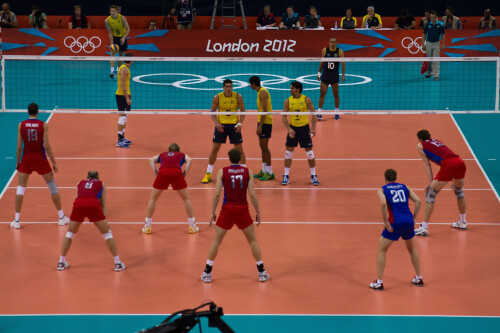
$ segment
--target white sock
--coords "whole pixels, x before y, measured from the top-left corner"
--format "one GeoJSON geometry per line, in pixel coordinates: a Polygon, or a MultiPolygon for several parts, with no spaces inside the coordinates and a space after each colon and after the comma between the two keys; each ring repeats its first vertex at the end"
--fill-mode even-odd
{"type": "Polygon", "coordinates": [[[207,173],[213,173],[213,171],[214,165],[212,165],[208,164],[207,169],[207,173]]]}
{"type": "Polygon", "coordinates": [[[58,210],[58,214],[60,219],[64,217],[65,215],[63,211],[64,210],[58,210]]]}
{"type": "Polygon", "coordinates": [[[417,280],[418,279],[422,279],[422,276],[420,276],[416,275],[417,280]]]}
{"type": "Polygon", "coordinates": [[[244,164],[239,164],[243,167],[246,167],[248,165],[244,164]]]}
{"type": "Polygon", "coordinates": [[[124,135],[124,131],[118,131],[119,136],[120,135],[124,135]]]}
{"type": "Polygon", "coordinates": [[[207,265],[212,266],[213,266],[214,262],[213,260],[207,260],[207,265]]]}
{"type": "Polygon", "coordinates": [[[316,175],[316,168],[315,167],[311,167],[310,169],[311,175],[316,175]]]}
{"type": "Polygon", "coordinates": [[[318,108],[318,110],[316,111],[321,112],[322,110],[322,108],[318,108]]]}
{"type": "Polygon", "coordinates": [[[66,263],[66,257],[61,255],[59,261],[60,262],[64,263],[65,261],[66,263]]]}
{"type": "Polygon", "coordinates": [[[425,229],[428,229],[428,222],[423,221],[421,224],[421,227],[425,229]]]}
{"type": "Polygon", "coordinates": [[[18,213],[17,211],[15,214],[15,221],[20,221],[20,212],[18,213]]]}
{"type": "Polygon", "coordinates": [[[290,168],[286,167],[284,169],[284,175],[287,175],[288,177],[289,173],[290,168]]]}
{"type": "Polygon", "coordinates": [[[267,165],[267,171],[269,174],[273,174],[272,167],[272,165],[267,165]]]}
{"type": "Polygon", "coordinates": [[[195,225],[195,219],[194,217],[192,218],[188,218],[188,222],[190,227],[194,227],[195,225]]]}
{"type": "Polygon", "coordinates": [[[383,280],[381,279],[377,279],[377,283],[378,283],[382,284],[383,282],[383,280]]]}
{"type": "Polygon", "coordinates": [[[121,263],[120,262],[119,255],[113,257],[115,264],[121,263]]]}
{"type": "Polygon", "coordinates": [[[466,220],[466,214],[460,214],[459,221],[463,223],[467,223],[466,220]]]}
{"type": "Polygon", "coordinates": [[[146,218],[145,222],[146,220],[146,225],[147,227],[151,227],[152,222],[152,218],[146,218]]]}
{"type": "Polygon", "coordinates": [[[111,67],[111,73],[115,72],[114,71],[114,67],[111,67]]]}
{"type": "Polygon", "coordinates": [[[339,108],[335,108],[335,111],[338,112],[339,112],[339,108]]]}
{"type": "Polygon", "coordinates": [[[263,173],[267,172],[267,164],[266,163],[262,163],[262,169],[261,169],[263,173]]]}
{"type": "Polygon", "coordinates": [[[261,261],[257,261],[256,264],[258,265],[262,265],[263,263],[262,259],[261,261]]]}

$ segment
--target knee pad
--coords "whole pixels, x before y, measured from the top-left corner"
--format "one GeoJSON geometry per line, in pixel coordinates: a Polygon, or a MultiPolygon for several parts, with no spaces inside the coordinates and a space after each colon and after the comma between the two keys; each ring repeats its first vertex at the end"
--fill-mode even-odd
{"type": "Polygon", "coordinates": [[[51,180],[51,181],[47,183],[47,185],[49,189],[51,194],[58,194],[58,189],[56,183],[54,179],[51,180]]]}
{"type": "Polygon", "coordinates": [[[309,160],[313,160],[315,158],[314,155],[313,150],[309,150],[311,151],[306,151],[306,155],[308,159],[309,160]]]}
{"type": "Polygon", "coordinates": [[[71,239],[73,239],[75,234],[73,232],[69,231],[67,232],[65,237],[71,239]]]}
{"type": "Polygon", "coordinates": [[[120,116],[118,122],[118,124],[123,125],[125,125],[127,121],[127,116],[120,116]]]}
{"type": "Polygon", "coordinates": [[[458,200],[459,199],[464,197],[463,187],[459,187],[459,188],[454,186],[453,184],[452,187],[452,188],[458,200]]]}
{"type": "Polygon", "coordinates": [[[107,233],[102,234],[102,235],[105,240],[112,239],[113,237],[110,229],[107,233]]]}
{"type": "Polygon", "coordinates": [[[429,188],[429,189],[426,196],[426,203],[434,203],[436,197],[439,192],[439,190],[436,190],[432,188],[429,188]]]}
{"type": "Polygon", "coordinates": [[[18,186],[17,188],[16,195],[24,195],[26,188],[21,186],[18,186]]]}
{"type": "Polygon", "coordinates": [[[285,159],[292,159],[293,153],[293,151],[286,150],[285,155],[285,159]]]}

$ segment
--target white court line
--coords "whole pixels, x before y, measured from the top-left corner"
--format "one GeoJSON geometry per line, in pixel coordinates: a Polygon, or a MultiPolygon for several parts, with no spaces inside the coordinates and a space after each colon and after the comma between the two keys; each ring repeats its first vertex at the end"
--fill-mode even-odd
{"type": "MultiPolygon", "coordinates": [[[[1,193],[0,194],[0,199],[2,198],[6,191],[9,187],[10,184],[14,178],[17,172],[15,169],[12,175],[4,187],[1,193]]],[[[54,114],[50,114],[46,122],[47,123],[49,122],[54,114]]]]}
{"type": "MultiPolygon", "coordinates": [[[[316,161],[423,161],[419,158],[315,158],[316,161]]],[[[150,157],[57,157],[57,160],[146,160],[150,159],[150,157]]],[[[197,160],[208,160],[208,157],[191,157],[192,159],[197,160]]],[[[247,160],[261,160],[261,158],[254,158],[246,157],[247,160]]],[[[272,160],[281,161],[284,159],[282,158],[272,158],[272,160]]],[[[307,158],[295,158],[292,160],[307,160],[307,158]]],[[[475,161],[475,159],[462,159],[465,161],[475,161]]]]}
{"type": "Polygon", "coordinates": [[[470,151],[483,174],[489,184],[497,199],[500,203],[500,197],[492,183],[489,178],[487,174],[484,170],[481,164],[477,158],[475,154],[467,140],[461,129],[452,114],[450,116],[459,132],[461,135],[469,150],[470,151]]]}
{"type": "MultiPolygon", "coordinates": [[[[383,226],[383,222],[338,222],[326,221],[322,222],[308,221],[264,221],[260,224],[278,224],[301,225],[379,225],[383,226]]],[[[158,222],[157,222],[153,220],[153,225],[188,225],[187,221],[158,222]]],[[[144,221],[133,222],[113,221],[107,221],[111,224],[130,225],[144,225],[144,221]]],[[[21,221],[21,224],[57,224],[58,222],[37,221],[33,221],[27,222],[21,221]]],[[[466,223],[474,225],[495,226],[500,226],[500,223],[488,223],[480,222],[476,223],[469,221],[466,223]]],[[[431,222],[432,225],[446,225],[448,226],[452,223],[448,222],[431,222]]],[[[196,220],[196,224],[209,224],[209,222],[197,221],[196,220]]],[[[10,224],[11,221],[5,222],[0,222],[0,224],[10,224]]],[[[83,222],[86,223],[91,223],[89,222],[83,222]]]]}

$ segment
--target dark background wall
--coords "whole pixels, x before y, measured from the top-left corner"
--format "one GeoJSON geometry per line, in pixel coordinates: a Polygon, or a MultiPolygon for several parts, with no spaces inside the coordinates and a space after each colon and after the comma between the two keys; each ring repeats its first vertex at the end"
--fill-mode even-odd
{"type": "MultiPolygon", "coordinates": [[[[303,16],[307,13],[309,5],[317,5],[320,16],[344,16],[346,7],[352,7],[354,16],[363,16],[366,12],[366,7],[370,5],[374,6],[376,12],[382,16],[399,16],[401,8],[407,8],[414,15],[420,17],[426,8],[437,10],[439,15],[444,15],[445,6],[452,5],[457,16],[482,16],[484,9],[488,8],[492,10],[492,16],[500,16],[500,1],[496,0],[423,0],[410,2],[393,0],[358,0],[350,1],[316,0],[302,1],[294,0],[261,0],[257,1],[243,0],[244,8],[246,16],[256,16],[265,4],[270,4],[272,12],[279,16],[286,11],[287,5],[293,4],[299,14],[303,16]]],[[[73,5],[80,4],[87,15],[107,15],[109,5],[114,4],[122,6],[122,12],[125,16],[130,15],[162,15],[163,0],[118,0],[114,1],[90,0],[81,1],[55,0],[17,0],[10,2],[12,11],[19,15],[28,15],[31,11],[31,4],[38,4],[47,15],[64,15],[72,13],[73,5]]],[[[198,9],[198,15],[212,15],[214,0],[194,0],[198,9]]],[[[232,3],[232,0],[226,0],[226,4],[232,3]]],[[[174,0],[167,0],[168,4],[174,0]]],[[[220,3],[218,14],[220,16],[220,3]]],[[[237,16],[241,15],[237,10],[237,16]]]]}

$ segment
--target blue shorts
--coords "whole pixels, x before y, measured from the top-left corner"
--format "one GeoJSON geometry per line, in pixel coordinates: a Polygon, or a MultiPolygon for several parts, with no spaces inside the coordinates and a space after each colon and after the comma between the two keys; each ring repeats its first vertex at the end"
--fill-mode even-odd
{"type": "Polygon", "coordinates": [[[120,44],[121,40],[122,37],[115,37],[114,35],[113,40],[113,44],[117,44],[119,47],[119,53],[120,53],[124,52],[128,50],[128,45],[127,40],[126,38],[123,44],[120,44]]]}
{"type": "Polygon", "coordinates": [[[334,72],[323,72],[320,78],[320,81],[328,86],[331,85],[335,84],[339,82],[339,74],[334,72]]]}
{"type": "Polygon", "coordinates": [[[219,132],[216,127],[214,130],[213,142],[216,143],[226,143],[227,138],[228,136],[231,144],[235,144],[242,143],[243,141],[241,132],[237,133],[235,127],[236,124],[222,124],[224,130],[223,132],[219,132]]]}
{"type": "Polygon", "coordinates": [[[128,105],[126,99],[124,95],[115,95],[116,97],[116,99],[118,111],[130,111],[131,109],[131,105],[128,105]]]}
{"type": "MultiPolygon", "coordinates": [[[[262,132],[259,138],[271,138],[272,128],[272,124],[264,124],[266,123],[262,124],[262,132]]],[[[258,127],[258,124],[257,125],[258,127]]]]}
{"type": "Polygon", "coordinates": [[[381,235],[383,237],[390,240],[397,241],[398,241],[401,236],[404,240],[407,240],[412,239],[415,235],[414,227],[414,223],[394,223],[390,225],[392,225],[393,231],[392,233],[384,229],[381,235]]]}
{"type": "Polygon", "coordinates": [[[313,147],[312,140],[310,134],[310,129],[309,124],[300,127],[290,126],[295,132],[295,136],[296,137],[292,138],[287,134],[286,142],[285,146],[288,147],[297,147],[298,144],[300,144],[300,148],[311,148],[313,147]]]}

